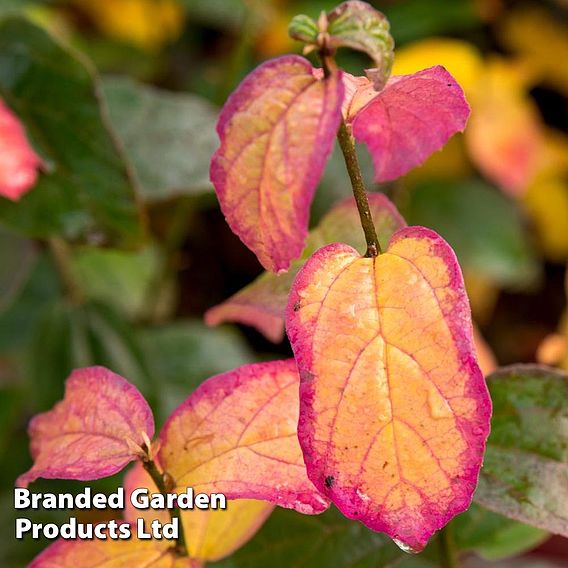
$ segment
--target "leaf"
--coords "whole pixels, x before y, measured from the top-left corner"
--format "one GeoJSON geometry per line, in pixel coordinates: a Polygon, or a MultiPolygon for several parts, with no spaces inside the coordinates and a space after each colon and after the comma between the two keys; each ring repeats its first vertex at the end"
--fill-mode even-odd
{"type": "Polygon", "coordinates": [[[502,286],[517,287],[527,286],[535,281],[539,273],[535,252],[525,228],[525,222],[517,205],[494,188],[478,180],[464,180],[458,183],[435,181],[418,185],[409,196],[409,200],[402,212],[410,224],[419,224],[432,228],[441,234],[455,250],[462,265],[468,270],[485,275],[502,286]]]}
{"type": "Polygon", "coordinates": [[[134,538],[123,540],[116,540],[108,538],[104,540],[97,539],[87,540],[68,540],[60,539],[53,543],[31,562],[28,568],[104,568],[131,568],[135,566],[142,566],[146,568],[199,568],[199,564],[194,564],[188,559],[176,558],[175,553],[170,540],[140,540],[135,535],[135,527],[131,527],[134,538]]]}
{"type": "MultiPolygon", "coordinates": [[[[251,539],[272,512],[274,506],[269,503],[252,500],[243,499],[228,502],[226,510],[216,510],[184,509],[180,510],[181,521],[183,525],[186,544],[190,558],[205,561],[216,561],[233,553],[251,539]]],[[[155,519],[168,523],[170,518],[168,511],[158,511],[150,509],[146,511],[134,508],[130,502],[130,495],[136,488],[148,488],[153,494],[159,491],[150,477],[143,468],[142,464],[138,461],[126,475],[124,484],[126,499],[125,520],[135,523],[137,518],[144,518],[150,523],[155,519]]]]}
{"type": "Polygon", "coordinates": [[[224,214],[231,228],[256,255],[266,269],[276,272],[288,269],[290,262],[301,254],[307,232],[310,203],[333,145],[334,138],[341,118],[340,110],[344,87],[338,73],[325,80],[315,79],[308,61],[298,56],[291,55],[268,61],[252,72],[229,98],[219,118],[217,129],[221,143],[211,162],[211,179],[216,191],[224,214]]]}
{"type": "Polygon", "coordinates": [[[109,476],[119,471],[137,456],[132,447],[132,442],[140,446],[146,443],[143,434],[150,438],[154,436],[154,423],[151,410],[138,390],[121,377],[102,367],[90,367],[74,371],[67,380],[65,398],[49,411],[35,416],[30,423],[28,431],[31,439],[31,452],[35,462],[32,468],[17,479],[17,485],[25,487],[40,477],[48,479],[64,479],[91,480],[109,476]]]}
{"type": "MultiPolygon", "coordinates": [[[[349,197],[336,204],[309,235],[307,245],[302,254],[302,260],[294,261],[286,274],[277,275],[267,272],[261,275],[250,284],[221,304],[207,311],[204,318],[208,325],[215,325],[227,321],[233,321],[254,326],[270,340],[276,343],[282,341],[284,334],[284,314],[289,292],[296,274],[307,258],[321,246],[335,242],[344,242],[363,252],[367,249],[360,223],[359,215],[354,198],[349,197]]],[[[394,232],[407,224],[387,197],[379,193],[371,193],[368,197],[371,212],[380,241],[386,244],[394,232]]]]}
{"type": "Polygon", "coordinates": [[[41,161],[28,142],[24,128],[17,118],[4,103],[0,97],[0,195],[13,201],[18,201],[21,196],[29,191],[35,184],[37,180],[37,171],[40,165],[41,161]]]}
{"type": "Polygon", "coordinates": [[[186,194],[192,195],[210,191],[208,163],[217,146],[214,128],[217,112],[206,100],[194,95],[169,92],[138,83],[128,78],[111,77],[104,80],[104,93],[109,106],[111,119],[135,168],[143,197],[150,202],[175,197],[186,194]]]}
{"type": "Polygon", "coordinates": [[[56,233],[70,240],[126,244],[134,244],[142,235],[142,228],[134,189],[125,163],[107,123],[105,106],[101,104],[97,77],[91,67],[73,52],[55,42],[45,31],[21,19],[9,18],[0,21],[0,57],[3,71],[0,77],[0,94],[23,122],[34,145],[43,160],[45,173],[41,175],[36,186],[16,204],[3,200],[0,204],[0,221],[30,236],[44,238],[56,233]]]}
{"type": "Polygon", "coordinates": [[[106,303],[127,318],[136,319],[147,314],[150,292],[156,293],[153,287],[157,280],[157,275],[162,268],[163,264],[162,252],[157,245],[151,244],[135,251],[126,251],[115,249],[106,249],[91,247],[78,247],[73,253],[71,260],[71,267],[77,283],[87,300],[106,303]]]}
{"type": "Polygon", "coordinates": [[[215,568],[256,568],[260,566],[270,566],[274,568],[303,568],[307,566],[314,568],[384,568],[393,566],[403,553],[384,535],[370,531],[361,525],[345,518],[336,509],[331,509],[320,515],[314,516],[299,515],[292,511],[277,509],[253,540],[229,558],[215,565],[215,568]]]}
{"type": "Polygon", "coordinates": [[[307,476],[297,436],[299,379],[294,359],[249,365],[208,379],[170,416],[160,435],[159,461],[173,479],[176,487],[184,489],[190,485],[197,492],[223,492],[229,500],[242,498],[265,500],[283,507],[293,508],[305,514],[321,513],[329,504],[313,486],[307,476]]]}
{"type": "Polygon", "coordinates": [[[518,365],[501,368],[487,379],[494,406],[491,435],[489,439],[483,468],[475,498],[477,502],[490,510],[554,533],[568,536],[568,433],[566,427],[568,420],[568,410],[565,403],[568,398],[568,374],[550,368],[533,365],[518,365]]]}
{"type": "Polygon", "coordinates": [[[484,71],[471,99],[474,110],[465,135],[470,157],[484,175],[512,196],[523,195],[537,170],[540,155],[543,150],[543,132],[537,106],[528,94],[527,79],[524,69],[516,67],[505,59],[494,58],[484,64],[484,71]]]}
{"type": "Polygon", "coordinates": [[[404,546],[420,551],[434,532],[469,506],[476,484],[488,433],[491,404],[483,377],[476,362],[469,307],[459,266],[451,248],[434,232],[418,226],[400,230],[394,235],[386,252],[375,258],[364,258],[348,245],[334,244],[320,249],[305,265],[294,283],[286,313],[286,326],[301,376],[299,436],[310,480],[348,517],[359,520],[373,530],[385,532],[404,546]]]}
{"type": "Polygon", "coordinates": [[[160,408],[156,415],[166,417],[196,388],[206,379],[214,375],[231,370],[244,364],[255,361],[257,357],[242,336],[234,330],[226,329],[208,329],[201,321],[181,320],[167,325],[145,328],[139,332],[138,338],[146,365],[155,383],[163,385],[159,392],[160,408]]]}
{"type": "Polygon", "coordinates": [[[18,235],[8,230],[4,227],[0,227],[0,266],[2,266],[2,273],[0,273],[0,314],[4,314],[9,307],[15,302],[22,293],[32,273],[38,259],[38,252],[33,242],[18,235]]]}
{"type": "MultiPolygon", "coordinates": [[[[387,84],[385,89],[372,98],[352,119],[352,129],[355,139],[366,144],[373,158],[375,169],[375,180],[380,183],[398,178],[422,163],[434,152],[441,149],[451,136],[457,132],[464,130],[470,110],[461,88],[452,76],[442,66],[435,66],[410,75],[392,77],[387,84]]],[[[370,84],[360,87],[360,90],[370,89],[370,84]]]]}
{"type": "Polygon", "coordinates": [[[380,12],[366,2],[351,0],[342,3],[326,15],[329,22],[328,30],[329,36],[329,44],[331,48],[346,47],[364,52],[374,61],[375,68],[367,70],[367,76],[373,82],[374,88],[378,91],[382,90],[386,83],[390,74],[394,58],[394,41],[389,31],[390,27],[388,19],[380,12]]]}
{"type": "Polygon", "coordinates": [[[473,551],[482,557],[489,560],[499,560],[513,556],[517,556],[535,548],[549,538],[549,533],[540,529],[520,523],[484,509],[474,503],[467,512],[457,517],[453,522],[453,533],[456,547],[460,550],[467,551],[473,551]]]}

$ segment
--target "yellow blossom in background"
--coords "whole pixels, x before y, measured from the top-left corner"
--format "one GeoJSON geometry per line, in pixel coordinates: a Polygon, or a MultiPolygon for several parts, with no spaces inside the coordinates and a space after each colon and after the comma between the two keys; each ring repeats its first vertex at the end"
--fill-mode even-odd
{"type": "Polygon", "coordinates": [[[550,259],[556,261],[565,261],[568,257],[568,138],[559,132],[547,131],[545,137],[545,142],[537,174],[530,185],[524,199],[524,204],[532,219],[544,253],[550,259]]]}
{"type": "Polygon", "coordinates": [[[183,30],[184,20],[184,10],[177,0],[75,0],[76,4],[80,6],[93,20],[102,32],[115,39],[132,44],[144,50],[153,51],[178,38],[183,30]]]}
{"type": "Polygon", "coordinates": [[[531,65],[541,81],[568,94],[568,37],[565,24],[555,20],[549,12],[536,8],[525,8],[510,12],[508,17],[504,19],[499,31],[499,36],[503,45],[531,65]]]}

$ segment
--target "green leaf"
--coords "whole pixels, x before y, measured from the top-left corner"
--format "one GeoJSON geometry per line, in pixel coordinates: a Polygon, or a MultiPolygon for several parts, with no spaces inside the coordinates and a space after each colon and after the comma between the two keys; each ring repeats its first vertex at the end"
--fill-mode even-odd
{"type": "Polygon", "coordinates": [[[165,386],[160,391],[160,416],[165,417],[178,405],[189,396],[200,383],[211,376],[231,370],[244,364],[253,362],[256,358],[241,336],[234,330],[225,328],[209,329],[198,321],[185,320],[163,326],[144,329],[139,332],[140,343],[144,352],[149,370],[155,381],[165,386]]]}
{"type": "Polygon", "coordinates": [[[4,313],[17,299],[31,274],[38,257],[37,250],[32,241],[11,232],[4,227],[0,226],[0,265],[2,268],[0,274],[0,315],[4,313]]]}
{"type": "Polygon", "coordinates": [[[379,568],[394,566],[394,562],[403,555],[402,551],[385,535],[368,530],[361,524],[343,517],[335,508],[316,516],[301,515],[292,511],[277,508],[257,535],[244,547],[229,558],[212,565],[216,568],[256,568],[260,566],[269,566],[273,568],[330,568],[379,568]]]}
{"type": "Polygon", "coordinates": [[[410,225],[423,225],[439,232],[453,247],[463,267],[484,275],[502,285],[514,287],[527,286],[534,282],[540,271],[521,216],[516,204],[497,190],[479,181],[472,180],[459,183],[451,183],[438,181],[422,184],[411,191],[408,202],[402,212],[410,225]]]}
{"type": "Polygon", "coordinates": [[[327,30],[330,36],[329,45],[334,48],[341,47],[347,47],[366,53],[374,62],[375,68],[367,71],[368,78],[373,82],[376,90],[382,90],[390,75],[394,58],[394,41],[389,31],[390,27],[386,16],[364,1],[350,0],[339,5],[327,15],[329,24],[327,30]]]}
{"type": "Polygon", "coordinates": [[[556,534],[568,535],[568,374],[551,368],[529,365],[518,365],[500,369],[487,379],[493,403],[492,429],[475,499],[480,504],[490,510],[556,534]]]}
{"type": "Polygon", "coordinates": [[[69,240],[130,245],[140,240],[143,233],[135,193],[127,166],[108,124],[105,107],[100,98],[98,80],[92,67],[75,53],[59,44],[43,30],[22,19],[8,18],[0,22],[0,94],[23,122],[33,145],[44,161],[43,173],[36,186],[17,203],[0,199],[0,220],[27,235],[44,238],[57,233],[69,240]]]}
{"type": "Polygon", "coordinates": [[[37,408],[43,410],[50,408],[57,401],[63,398],[64,390],[64,382],[74,368],[102,365],[123,376],[136,385],[151,403],[156,401],[152,381],[134,330],[117,314],[109,307],[102,304],[94,303],[78,306],[62,301],[51,304],[35,328],[29,363],[29,375],[37,408]]]}
{"type": "Polygon", "coordinates": [[[105,78],[104,91],[110,110],[111,119],[135,168],[144,198],[148,200],[164,199],[186,194],[196,194],[213,191],[209,179],[209,162],[218,144],[215,127],[218,114],[211,104],[196,95],[175,93],[143,85],[127,78],[105,78]]]}
{"type": "Polygon", "coordinates": [[[316,23],[313,19],[306,15],[300,14],[302,15],[296,15],[291,21],[288,28],[288,32],[290,37],[299,41],[316,44],[319,31],[316,23]]]}
{"type": "Polygon", "coordinates": [[[113,249],[103,249],[90,247],[78,248],[73,252],[72,261],[72,268],[78,285],[87,299],[108,304],[118,312],[130,319],[140,319],[148,315],[149,299],[153,299],[157,292],[154,286],[157,280],[157,275],[163,266],[163,256],[159,248],[155,245],[145,247],[137,251],[132,252],[113,249]]]}
{"type": "Polygon", "coordinates": [[[460,550],[474,552],[488,560],[498,560],[513,556],[520,555],[536,547],[549,538],[549,532],[518,522],[482,508],[474,503],[469,510],[455,518],[452,522],[455,545],[460,550]]]}

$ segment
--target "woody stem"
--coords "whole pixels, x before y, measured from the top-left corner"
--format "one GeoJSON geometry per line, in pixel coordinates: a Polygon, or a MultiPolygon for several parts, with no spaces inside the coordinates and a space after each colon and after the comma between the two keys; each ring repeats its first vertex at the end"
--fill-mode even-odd
{"type": "MultiPolygon", "coordinates": [[[[164,476],[159,470],[154,461],[150,459],[144,459],[142,462],[144,468],[156,485],[161,494],[166,498],[168,491],[164,478],[164,476]]],[[[176,542],[176,550],[179,555],[184,557],[188,556],[187,546],[186,546],[184,529],[179,508],[178,509],[177,505],[169,510],[172,520],[177,519],[177,522],[179,530],[179,535],[176,542]]]]}

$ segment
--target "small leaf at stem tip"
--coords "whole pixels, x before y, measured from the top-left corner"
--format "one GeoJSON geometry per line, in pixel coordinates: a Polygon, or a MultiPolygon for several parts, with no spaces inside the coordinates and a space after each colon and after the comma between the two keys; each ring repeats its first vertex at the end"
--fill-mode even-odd
{"type": "MultiPolygon", "coordinates": [[[[275,506],[267,502],[245,499],[241,499],[228,502],[227,510],[219,510],[181,509],[180,514],[189,556],[200,561],[214,562],[232,554],[252,538],[272,513],[275,506]]],[[[141,463],[136,463],[125,476],[124,484],[126,499],[125,520],[135,523],[137,518],[143,517],[150,523],[157,518],[162,522],[169,522],[169,515],[167,511],[145,510],[135,509],[130,502],[130,496],[135,489],[146,488],[152,493],[159,491],[141,463]]]]}
{"type": "Polygon", "coordinates": [[[150,438],[154,435],[154,422],[150,407],[137,389],[123,378],[102,367],[90,367],[73,371],[66,383],[65,398],[52,409],[33,418],[28,429],[31,440],[31,452],[35,462],[31,469],[18,478],[17,485],[25,487],[40,477],[50,479],[73,479],[85,481],[110,476],[124,468],[129,462],[140,456],[141,448],[145,442],[145,437],[150,438]]]}
{"type": "Polygon", "coordinates": [[[367,70],[367,76],[371,80],[376,91],[380,91],[385,85],[390,75],[394,58],[394,40],[389,32],[390,26],[387,17],[364,1],[346,1],[327,14],[329,24],[327,30],[329,37],[327,44],[330,48],[347,47],[366,53],[375,63],[375,68],[367,70]]]}
{"type": "Polygon", "coordinates": [[[514,365],[499,369],[488,377],[488,384],[494,406],[491,435],[488,441],[484,463],[475,497],[476,502],[488,509],[508,517],[568,538],[568,406],[568,374],[550,367],[534,365],[514,365]]]}
{"type": "MultiPolygon", "coordinates": [[[[280,275],[266,272],[261,275],[253,282],[222,303],[208,310],[205,315],[205,322],[211,326],[230,321],[253,326],[272,342],[277,343],[284,339],[284,314],[291,286],[298,271],[310,255],[322,246],[336,242],[343,242],[352,246],[363,253],[367,246],[365,241],[355,200],[350,196],[335,204],[322,219],[317,227],[310,232],[301,259],[293,262],[288,272],[280,275]]],[[[397,210],[395,206],[383,193],[369,193],[368,199],[371,212],[379,239],[385,246],[394,232],[407,224],[397,210]]]]}
{"type": "Polygon", "coordinates": [[[12,111],[0,100],[0,196],[16,201],[33,187],[37,179],[37,172],[42,162],[28,142],[24,128],[12,111]]]}
{"type": "Polygon", "coordinates": [[[227,101],[220,115],[217,128],[221,144],[212,159],[210,173],[222,210],[231,228],[256,255],[265,268],[274,272],[286,271],[292,260],[301,254],[308,228],[309,210],[314,192],[329,156],[340,121],[343,86],[339,72],[323,80],[316,78],[310,63],[300,56],[290,55],[268,61],[249,74],[227,101]]]}
{"type": "Polygon", "coordinates": [[[298,434],[310,480],[345,514],[419,552],[435,532],[470,505],[482,462],[491,414],[491,400],[475,357],[470,311],[459,265],[451,248],[439,235],[420,226],[398,230],[383,255],[367,259],[345,244],[333,244],[321,249],[308,261],[295,280],[286,312],[286,326],[301,378],[298,434]]]}
{"type": "MultiPolygon", "coordinates": [[[[129,528],[132,535],[131,539],[111,539],[109,531],[106,540],[95,538],[88,540],[74,540],[60,539],[50,545],[29,564],[29,568],[130,568],[144,566],[144,568],[200,568],[202,564],[191,559],[177,557],[170,540],[162,539],[143,540],[136,537],[136,525],[130,525],[129,528]]],[[[118,535],[120,530],[120,526],[116,530],[118,535]]],[[[119,523],[119,525],[125,525],[129,523],[119,523]]]]}
{"type": "Polygon", "coordinates": [[[310,44],[315,44],[317,42],[319,31],[317,23],[313,19],[306,15],[295,15],[289,25],[288,32],[291,38],[310,44]]]}
{"type": "Polygon", "coordinates": [[[471,110],[462,89],[450,74],[442,66],[435,66],[410,75],[392,77],[381,93],[374,93],[369,82],[362,78],[345,77],[351,84],[347,91],[353,94],[344,103],[344,112],[350,113],[347,119],[351,124],[355,139],[366,144],[373,159],[376,182],[384,182],[394,180],[425,161],[432,154],[439,149],[456,133],[464,130],[471,110]]]}
{"type": "Polygon", "coordinates": [[[161,443],[159,461],[173,479],[176,487],[183,491],[190,485],[197,492],[223,492],[228,499],[253,499],[262,500],[307,514],[317,514],[327,509],[329,503],[308,479],[297,435],[299,378],[294,359],[246,365],[235,370],[208,379],[170,416],[160,435],[161,443]]]}

